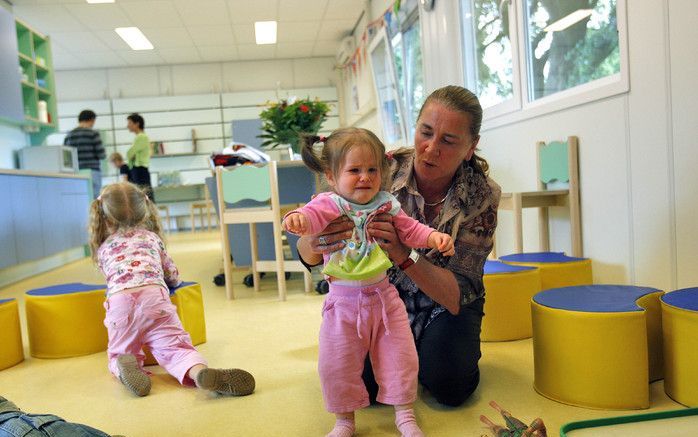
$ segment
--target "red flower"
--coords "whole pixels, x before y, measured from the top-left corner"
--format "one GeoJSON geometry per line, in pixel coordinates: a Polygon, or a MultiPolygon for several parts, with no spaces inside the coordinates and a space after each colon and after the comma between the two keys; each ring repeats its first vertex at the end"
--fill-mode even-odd
{"type": "Polygon", "coordinates": [[[140,265],[140,261],[134,261],[130,264],[132,267],[136,267],[140,265]]]}
{"type": "Polygon", "coordinates": [[[309,111],[309,107],[305,105],[300,105],[299,109],[301,109],[299,110],[305,113],[309,111]]]}
{"type": "Polygon", "coordinates": [[[123,255],[119,256],[116,259],[116,261],[121,261],[125,259],[125,256],[123,255]]]}

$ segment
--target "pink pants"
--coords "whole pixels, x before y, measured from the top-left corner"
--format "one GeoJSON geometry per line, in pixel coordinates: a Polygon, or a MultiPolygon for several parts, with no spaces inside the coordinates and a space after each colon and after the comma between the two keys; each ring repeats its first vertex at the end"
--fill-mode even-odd
{"type": "Polygon", "coordinates": [[[396,290],[386,279],[371,285],[358,287],[330,284],[330,291],[323,306],[323,319],[320,331],[319,346],[319,371],[324,399],[328,411],[334,413],[351,412],[369,405],[369,398],[362,377],[366,354],[370,355],[374,374],[379,387],[377,399],[381,403],[393,405],[409,404],[415,401],[417,393],[418,358],[405,307],[396,290]]]}
{"type": "Polygon", "coordinates": [[[142,368],[145,356],[142,350],[143,345],[148,346],[158,363],[182,384],[193,386],[194,382],[187,375],[189,369],[198,364],[206,365],[206,361],[193,346],[189,334],[184,330],[176,312],[176,308],[171,302],[168,291],[158,286],[153,286],[137,292],[119,294],[109,297],[104,304],[106,311],[104,323],[108,331],[108,345],[109,369],[118,379],[117,357],[126,354],[134,354],[142,368]]]}

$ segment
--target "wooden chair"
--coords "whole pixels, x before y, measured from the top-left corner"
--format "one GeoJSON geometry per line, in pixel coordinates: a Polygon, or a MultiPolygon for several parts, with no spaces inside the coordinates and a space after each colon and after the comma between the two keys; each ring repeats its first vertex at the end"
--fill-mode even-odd
{"type": "Polygon", "coordinates": [[[212,227],[212,211],[214,208],[207,189],[205,185],[204,186],[205,199],[202,201],[192,202],[190,209],[191,231],[196,232],[195,219],[195,213],[199,217],[201,225],[202,231],[204,227],[204,216],[206,219],[206,230],[210,231],[212,227]]]}
{"type": "Polygon", "coordinates": [[[170,228],[171,224],[170,221],[170,210],[168,205],[157,204],[157,207],[158,211],[164,211],[165,215],[164,225],[165,229],[168,234],[170,233],[170,228]]]}
{"type": "Polygon", "coordinates": [[[279,300],[286,300],[286,286],[285,271],[304,272],[304,291],[309,292],[312,285],[311,275],[299,261],[284,261],[282,242],[281,211],[279,199],[277,177],[277,163],[273,161],[260,166],[248,165],[228,168],[216,167],[217,198],[223,249],[223,259],[227,298],[234,299],[232,276],[231,250],[229,245],[228,224],[249,224],[251,255],[251,262],[254,290],[259,292],[260,272],[275,271],[277,275],[279,300]],[[259,261],[256,223],[272,222],[275,261],[259,261]],[[267,202],[267,205],[250,207],[231,207],[227,205],[238,203],[243,200],[252,200],[258,202],[267,202]]]}
{"type": "Polygon", "coordinates": [[[557,206],[569,209],[570,219],[572,256],[582,257],[581,223],[579,189],[578,150],[578,138],[574,136],[569,136],[566,142],[551,142],[547,145],[543,142],[537,142],[537,157],[538,191],[507,193],[502,193],[499,208],[501,210],[512,210],[514,218],[514,253],[523,253],[522,208],[539,208],[539,242],[541,251],[550,251],[549,232],[549,219],[548,208],[557,206]]]}

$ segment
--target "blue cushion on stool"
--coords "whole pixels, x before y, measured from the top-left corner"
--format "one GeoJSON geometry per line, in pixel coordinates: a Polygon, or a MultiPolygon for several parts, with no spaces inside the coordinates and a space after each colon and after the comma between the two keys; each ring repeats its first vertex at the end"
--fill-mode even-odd
{"type": "Polygon", "coordinates": [[[99,284],[98,285],[78,283],[69,283],[30,290],[25,294],[32,296],[53,296],[57,295],[91,291],[107,289],[105,285],[99,284]]]}
{"type": "Polygon", "coordinates": [[[536,303],[552,308],[574,311],[589,312],[617,312],[640,311],[644,309],[635,303],[640,297],[661,291],[653,288],[619,285],[588,285],[586,286],[579,286],[565,287],[542,291],[533,297],[536,303]]]}
{"type": "Polygon", "coordinates": [[[513,254],[500,257],[501,260],[513,262],[536,263],[561,263],[579,261],[585,260],[586,258],[569,257],[562,252],[538,252],[536,253],[531,253],[513,254]]]}
{"type": "Polygon", "coordinates": [[[536,267],[522,266],[512,265],[503,263],[499,261],[486,260],[484,267],[484,274],[516,273],[518,272],[532,270],[536,269],[536,267]]]}
{"type": "Polygon", "coordinates": [[[698,288],[687,288],[668,293],[662,296],[661,300],[670,305],[683,309],[693,311],[698,311],[698,288]]]}
{"type": "Polygon", "coordinates": [[[14,298],[11,298],[7,299],[0,299],[0,304],[2,304],[15,300],[14,298]]]}

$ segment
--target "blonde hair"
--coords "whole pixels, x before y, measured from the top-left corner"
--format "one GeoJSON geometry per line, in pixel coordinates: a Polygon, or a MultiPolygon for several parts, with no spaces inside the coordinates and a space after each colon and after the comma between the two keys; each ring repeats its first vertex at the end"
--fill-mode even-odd
{"type": "Polygon", "coordinates": [[[384,187],[387,180],[389,165],[385,153],[385,147],[378,137],[372,132],[363,128],[349,127],[335,130],[327,139],[314,135],[301,137],[301,154],[304,162],[311,170],[323,174],[328,171],[337,178],[340,167],[343,163],[348,152],[353,148],[358,146],[369,147],[373,153],[381,173],[381,187],[384,187]],[[318,155],[314,149],[314,145],[320,141],[324,145],[318,155]]]}
{"type": "Polygon", "coordinates": [[[120,162],[124,162],[123,156],[119,153],[117,152],[115,152],[111,154],[108,159],[109,162],[116,162],[116,161],[120,162]]]}
{"type": "Polygon", "coordinates": [[[99,197],[92,202],[90,210],[89,231],[89,241],[93,261],[97,263],[97,252],[99,248],[110,235],[121,230],[140,228],[148,230],[156,234],[164,241],[158,210],[155,205],[147,196],[144,190],[129,182],[121,182],[106,186],[102,191],[99,197]]]}

